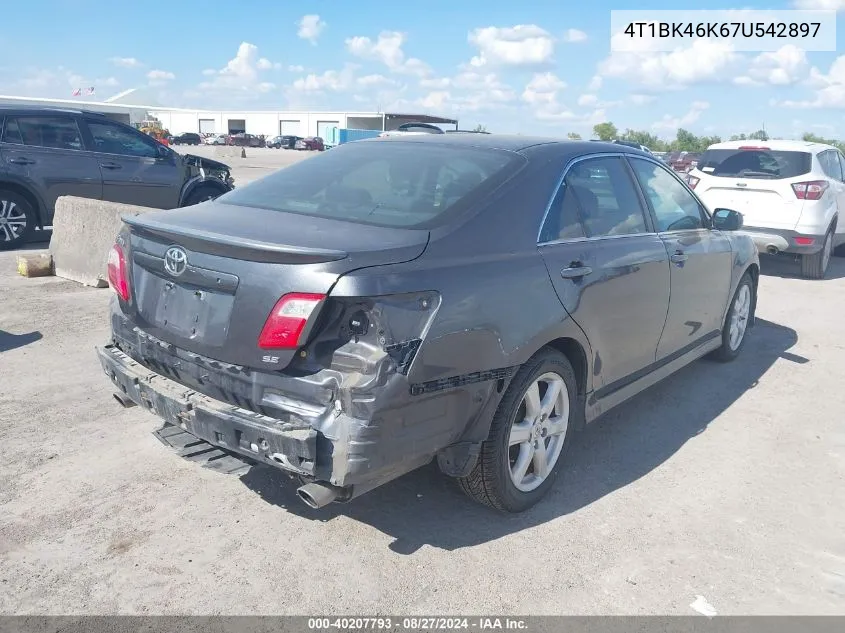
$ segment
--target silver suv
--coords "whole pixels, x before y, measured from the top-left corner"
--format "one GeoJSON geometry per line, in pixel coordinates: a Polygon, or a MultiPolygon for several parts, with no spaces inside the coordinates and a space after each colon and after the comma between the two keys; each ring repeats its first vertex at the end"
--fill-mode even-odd
{"type": "Polygon", "coordinates": [[[57,197],[68,195],[166,209],[192,205],[218,196],[234,188],[229,165],[197,156],[179,154],[132,127],[118,122],[100,114],[78,110],[41,108],[0,108],[0,251],[14,248],[27,241],[34,229],[51,226],[57,197]]]}

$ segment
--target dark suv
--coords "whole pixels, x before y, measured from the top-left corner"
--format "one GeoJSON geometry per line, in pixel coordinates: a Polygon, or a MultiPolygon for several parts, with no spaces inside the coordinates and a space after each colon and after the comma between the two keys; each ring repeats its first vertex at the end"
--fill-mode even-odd
{"type": "Polygon", "coordinates": [[[64,195],[76,196],[164,209],[193,205],[230,191],[234,187],[229,165],[192,155],[181,155],[132,127],[112,120],[101,114],[77,110],[38,108],[0,108],[0,250],[12,249],[24,242],[35,228],[51,225],[56,199],[64,195]]]}
{"type": "Polygon", "coordinates": [[[173,137],[171,141],[173,145],[198,145],[202,144],[202,137],[196,133],[186,132],[173,137]]]}

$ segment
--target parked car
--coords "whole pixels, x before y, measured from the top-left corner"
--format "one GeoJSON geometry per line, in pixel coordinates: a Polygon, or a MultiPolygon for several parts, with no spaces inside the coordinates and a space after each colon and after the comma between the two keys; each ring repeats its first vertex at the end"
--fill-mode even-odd
{"type": "Polygon", "coordinates": [[[682,151],[678,151],[674,152],[671,152],[666,159],[666,161],[675,171],[684,173],[689,171],[696,166],[700,158],[701,154],[692,152],[682,151]]]}
{"type": "Polygon", "coordinates": [[[441,135],[358,140],[288,167],[201,206],[128,218],[110,256],[112,341],[97,354],[123,405],[141,404],[167,421],[159,435],[214,460],[240,455],[249,463],[267,463],[303,480],[298,495],[313,508],[353,498],[433,460],[474,499],[504,511],[525,511],[549,491],[564,461],[564,446],[583,425],[708,352],[727,362],[740,354],[754,320],[759,262],[752,239],[736,232],[742,216],[725,208],[711,215],[674,173],[652,157],[621,145],[495,135],[441,135]]]}
{"type": "Polygon", "coordinates": [[[444,134],[444,131],[439,127],[435,125],[427,123],[415,123],[406,123],[399,126],[394,130],[385,131],[379,134],[379,137],[386,137],[408,135],[435,134],[444,134]]]}
{"type": "Polygon", "coordinates": [[[228,135],[226,139],[226,144],[233,146],[256,147],[261,147],[265,144],[261,137],[255,135],[243,133],[234,134],[228,135]]]}
{"type": "Polygon", "coordinates": [[[826,275],[832,251],[845,255],[845,223],[839,216],[845,212],[845,156],[835,147],[823,144],[784,140],[768,141],[732,141],[711,145],[701,158],[698,166],[690,172],[690,184],[709,207],[728,206],[741,210],[747,220],[743,231],[752,237],[760,252],[800,257],[802,276],[820,280],[826,275]]]}
{"type": "Polygon", "coordinates": [[[181,155],[133,127],[112,120],[100,114],[79,110],[40,108],[19,108],[0,107],[0,250],[14,248],[26,241],[35,227],[51,226],[57,198],[64,195],[91,198],[163,209],[192,205],[231,190],[233,186],[229,165],[192,155],[181,155]]]}
{"type": "Polygon", "coordinates": [[[199,145],[203,143],[202,138],[199,134],[195,133],[188,132],[177,135],[173,137],[171,143],[174,145],[199,145]]]}
{"type": "Polygon", "coordinates": [[[308,138],[303,138],[296,141],[294,146],[296,150],[324,151],[325,147],[323,139],[320,137],[306,137],[308,138]]]}
{"type": "Polygon", "coordinates": [[[637,149],[644,152],[648,154],[654,155],[652,151],[646,146],[632,141],[620,140],[614,140],[613,142],[617,144],[623,145],[637,149]]]}
{"type": "Polygon", "coordinates": [[[286,149],[294,149],[298,140],[302,140],[302,137],[290,135],[282,135],[280,136],[276,136],[267,141],[266,146],[269,147],[279,149],[281,148],[286,149]]]}
{"type": "Polygon", "coordinates": [[[203,138],[203,143],[207,145],[226,145],[226,135],[222,134],[209,134],[203,138]]]}

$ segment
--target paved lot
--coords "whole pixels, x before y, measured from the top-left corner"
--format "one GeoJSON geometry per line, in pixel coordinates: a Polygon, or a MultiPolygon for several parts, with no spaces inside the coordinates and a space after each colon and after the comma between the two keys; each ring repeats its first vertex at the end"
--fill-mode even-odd
{"type": "Polygon", "coordinates": [[[700,360],[594,425],[574,443],[571,463],[550,497],[524,516],[501,516],[469,502],[433,468],[424,468],[350,503],[314,512],[297,500],[289,480],[264,467],[240,477],[219,475],[178,458],[152,436],[158,420],[138,408],[123,410],[112,400],[110,384],[99,368],[92,348],[107,339],[106,307],[111,291],[88,289],[54,278],[28,280],[14,275],[14,253],[0,253],[0,566],[0,613],[271,614],[334,613],[693,614],[689,605],[701,594],[722,614],[845,614],[845,507],[845,431],[842,426],[845,330],[845,260],[835,259],[830,280],[814,282],[788,277],[789,267],[769,265],[761,283],[759,321],[740,360],[727,366],[700,360]]]}
{"type": "Polygon", "coordinates": [[[236,186],[243,185],[279,169],[304,159],[318,155],[320,152],[288,150],[264,148],[245,148],[246,158],[241,158],[241,147],[207,146],[174,146],[173,149],[184,154],[190,153],[220,161],[231,166],[236,186]]]}

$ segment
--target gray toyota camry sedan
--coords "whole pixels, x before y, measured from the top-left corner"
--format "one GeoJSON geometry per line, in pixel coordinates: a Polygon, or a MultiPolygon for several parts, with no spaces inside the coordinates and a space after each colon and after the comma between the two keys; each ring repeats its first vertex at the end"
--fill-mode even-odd
{"type": "Polygon", "coordinates": [[[434,460],[470,497],[501,510],[519,513],[537,503],[554,484],[573,434],[607,411],[705,354],[727,362],[739,355],[754,321],[759,265],[755,244],[738,232],[743,217],[732,209],[708,209],[668,167],[647,153],[619,144],[491,135],[424,135],[381,138],[348,143],[197,206],[128,217],[109,258],[112,340],[97,353],[122,405],[142,405],[165,421],[158,435],[205,465],[232,460],[269,464],[293,475],[301,500],[313,507],[349,500],[434,460]]]}

